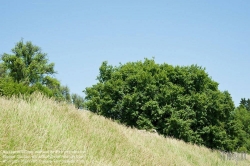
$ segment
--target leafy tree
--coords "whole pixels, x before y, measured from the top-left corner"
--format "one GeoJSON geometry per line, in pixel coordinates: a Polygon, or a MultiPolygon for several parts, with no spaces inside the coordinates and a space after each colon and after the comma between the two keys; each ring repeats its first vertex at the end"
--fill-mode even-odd
{"type": "Polygon", "coordinates": [[[14,81],[20,83],[22,82],[28,85],[31,85],[37,83],[43,83],[45,77],[49,75],[51,75],[55,73],[54,68],[54,64],[52,63],[48,63],[47,54],[43,53],[42,52],[40,47],[34,45],[30,42],[28,42],[24,43],[21,39],[15,46],[12,50],[13,54],[9,54],[5,53],[1,56],[2,64],[4,69],[10,77],[12,77],[14,81]]]}
{"type": "Polygon", "coordinates": [[[49,88],[53,90],[60,89],[60,88],[61,84],[60,86],[60,81],[55,78],[49,77],[50,76],[45,76],[45,78],[43,80],[42,84],[49,88]]]}
{"type": "Polygon", "coordinates": [[[35,91],[39,91],[50,97],[54,97],[58,101],[66,101],[71,103],[70,89],[66,86],[61,86],[60,82],[56,78],[50,77],[57,72],[54,71],[54,63],[49,63],[47,58],[47,54],[43,53],[40,47],[34,45],[30,42],[25,43],[21,39],[15,46],[12,50],[12,54],[8,54],[4,53],[1,57],[2,63],[0,63],[0,76],[2,80],[2,86],[0,86],[1,94],[9,96],[13,95],[22,94],[29,94],[35,91]]]}
{"type": "Polygon", "coordinates": [[[43,85],[47,85],[45,86],[52,90],[53,93],[56,100],[63,101],[67,101],[68,103],[72,103],[71,102],[70,90],[68,86],[62,86],[58,80],[54,78],[52,78],[48,76],[46,76],[43,81],[43,85]]]}
{"type": "Polygon", "coordinates": [[[60,94],[62,95],[62,99],[68,102],[68,103],[72,103],[71,102],[70,90],[68,86],[61,86],[60,89],[60,94]]]}
{"type": "Polygon", "coordinates": [[[72,94],[71,96],[72,98],[72,102],[75,106],[76,108],[81,109],[84,107],[84,99],[80,96],[76,94],[72,94]]]}
{"type": "Polygon", "coordinates": [[[248,99],[242,98],[240,102],[240,105],[244,106],[249,112],[250,110],[250,99],[248,99]]]}
{"type": "Polygon", "coordinates": [[[242,151],[246,151],[250,152],[250,112],[242,105],[240,105],[235,111],[233,115],[234,116],[234,120],[239,127],[239,131],[238,129],[237,134],[238,134],[236,140],[237,138],[237,148],[241,149],[242,151]]]}
{"type": "Polygon", "coordinates": [[[4,66],[1,62],[0,64],[0,78],[7,76],[6,75],[6,69],[5,71],[4,66]]]}
{"type": "Polygon", "coordinates": [[[99,82],[91,87],[85,88],[86,98],[86,105],[88,109],[96,113],[113,119],[129,126],[133,126],[142,129],[155,129],[160,133],[167,136],[171,136],[189,142],[205,145],[211,148],[230,150],[235,148],[235,144],[233,144],[228,136],[226,125],[230,120],[230,116],[234,109],[234,105],[231,96],[227,91],[223,92],[218,90],[218,83],[212,80],[205,71],[206,70],[196,65],[186,66],[173,66],[166,64],[156,64],[154,60],[145,59],[144,61],[132,62],[117,66],[110,66],[107,62],[103,62],[100,68],[100,73],[97,78],[99,82]]]}

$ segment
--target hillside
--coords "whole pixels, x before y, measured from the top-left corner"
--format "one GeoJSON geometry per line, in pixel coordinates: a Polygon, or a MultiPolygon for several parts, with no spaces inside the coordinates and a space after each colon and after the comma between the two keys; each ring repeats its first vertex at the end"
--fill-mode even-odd
{"type": "MultiPolygon", "coordinates": [[[[110,120],[87,111],[81,111],[76,109],[72,106],[65,103],[58,103],[52,100],[46,98],[39,94],[36,94],[25,100],[18,98],[14,98],[8,99],[1,97],[0,102],[0,165],[67,165],[71,163],[75,165],[148,165],[150,166],[155,165],[159,166],[174,165],[188,166],[189,165],[224,165],[228,166],[236,164],[236,160],[230,161],[221,160],[220,153],[208,149],[204,147],[188,144],[178,140],[169,138],[165,138],[155,133],[144,132],[125,127],[110,120]]],[[[247,155],[247,160],[240,161],[236,165],[250,165],[250,157],[247,155]]]]}

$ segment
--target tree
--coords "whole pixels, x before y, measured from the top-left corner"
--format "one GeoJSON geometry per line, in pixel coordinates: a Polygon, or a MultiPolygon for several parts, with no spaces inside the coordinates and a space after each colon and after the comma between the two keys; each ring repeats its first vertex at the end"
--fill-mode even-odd
{"type": "Polygon", "coordinates": [[[2,64],[4,69],[10,77],[12,77],[14,81],[18,82],[18,83],[22,82],[28,85],[32,85],[39,82],[39,83],[43,83],[45,77],[53,74],[57,72],[54,71],[54,63],[48,63],[47,54],[43,53],[42,52],[40,47],[34,45],[30,42],[28,42],[24,43],[21,39],[15,46],[12,50],[13,54],[9,54],[5,53],[1,56],[2,64]]]}
{"type": "Polygon", "coordinates": [[[248,99],[242,98],[240,102],[240,105],[244,106],[249,112],[250,110],[250,99],[248,99]]]}
{"type": "Polygon", "coordinates": [[[60,89],[60,94],[62,95],[62,99],[68,102],[68,103],[72,103],[71,102],[70,90],[68,86],[61,86],[60,89]]]}
{"type": "Polygon", "coordinates": [[[76,108],[81,109],[84,107],[84,99],[80,96],[76,94],[72,94],[71,96],[72,100],[72,102],[75,106],[76,108]]]}
{"type": "Polygon", "coordinates": [[[235,148],[235,145],[230,142],[227,133],[226,125],[230,120],[230,115],[234,110],[234,105],[231,96],[227,91],[223,92],[218,90],[218,83],[212,80],[208,75],[203,68],[196,65],[186,66],[173,66],[166,64],[156,64],[154,60],[145,59],[144,61],[133,62],[129,62],[123,65],[115,66],[108,65],[108,62],[103,62],[100,68],[100,73],[97,78],[99,82],[91,87],[85,88],[86,100],[86,105],[89,110],[96,113],[113,119],[126,125],[148,130],[155,129],[160,133],[167,136],[171,136],[189,142],[205,145],[211,148],[230,150],[235,148]]]}
{"type": "MultiPolygon", "coordinates": [[[[242,105],[240,105],[240,106],[236,108],[232,115],[233,116],[233,120],[236,125],[237,125],[238,129],[235,133],[237,133],[234,135],[238,135],[234,138],[235,140],[237,149],[238,149],[241,151],[246,151],[250,152],[250,112],[242,105]]],[[[231,132],[230,135],[232,135],[231,132]]]]}
{"type": "Polygon", "coordinates": [[[2,78],[6,76],[6,69],[5,71],[4,66],[1,62],[0,64],[0,78],[2,78]]]}
{"type": "Polygon", "coordinates": [[[4,53],[1,57],[2,63],[0,63],[0,76],[1,80],[0,89],[0,94],[8,96],[22,94],[29,94],[35,91],[39,91],[50,97],[54,97],[58,101],[66,101],[71,103],[70,91],[67,86],[61,86],[60,81],[59,81],[51,76],[56,73],[54,70],[54,63],[49,63],[47,58],[47,54],[43,53],[40,47],[34,45],[30,42],[25,43],[21,39],[15,46],[12,50],[12,54],[8,54],[4,53]]]}

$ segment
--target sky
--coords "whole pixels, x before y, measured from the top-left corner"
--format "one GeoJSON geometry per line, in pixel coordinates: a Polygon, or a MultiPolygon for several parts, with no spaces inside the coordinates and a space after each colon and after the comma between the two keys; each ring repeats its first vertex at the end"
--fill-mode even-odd
{"type": "Polygon", "coordinates": [[[221,91],[227,90],[231,95],[236,107],[239,103],[241,98],[250,98],[250,10],[250,0],[244,0],[177,0],[73,0],[55,0],[51,1],[41,0],[32,1],[24,0],[0,0],[0,55],[4,53],[11,53],[11,49],[23,38],[24,42],[29,41],[42,48],[43,53],[47,53],[49,61],[55,63],[56,77],[63,85],[67,85],[72,92],[84,96],[83,90],[97,83],[97,78],[102,61],[108,61],[109,65],[117,66],[121,63],[134,62],[154,57],[156,62],[160,64],[165,63],[173,65],[187,66],[194,64],[204,67],[211,78],[218,83],[221,91]]]}

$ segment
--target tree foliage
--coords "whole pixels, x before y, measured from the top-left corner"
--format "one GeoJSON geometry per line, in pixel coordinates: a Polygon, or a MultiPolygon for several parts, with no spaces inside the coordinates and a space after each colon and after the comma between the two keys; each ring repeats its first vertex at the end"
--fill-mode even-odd
{"type": "Polygon", "coordinates": [[[20,83],[13,81],[13,79],[9,77],[5,77],[7,78],[0,78],[0,96],[5,96],[10,97],[14,95],[29,95],[37,91],[41,92],[42,93],[48,97],[53,97],[53,91],[50,89],[46,87],[39,83],[33,84],[32,86],[28,86],[23,83],[20,83]]]}
{"type": "Polygon", "coordinates": [[[249,112],[250,110],[250,99],[248,99],[242,98],[240,102],[240,105],[244,106],[249,112]]]}
{"type": "Polygon", "coordinates": [[[84,99],[80,96],[77,94],[72,94],[71,98],[72,96],[72,102],[75,106],[75,107],[79,109],[83,109],[84,107],[84,99]]]}
{"type": "Polygon", "coordinates": [[[113,119],[124,124],[142,129],[155,129],[160,133],[167,136],[171,136],[189,142],[205,145],[211,148],[230,150],[235,149],[235,145],[228,135],[228,129],[226,124],[230,122],[230,118],[231,114],[234,110],[234,105],[231,96],[227,91],[223,92],[218,90],[218,83],[212,80],[208,75],[203,68],[196,65],[186,66],[173,66],[166,64],[156,64],[154,60],[145,59],[144,61],[132,62],[117,66],[110,66],[107,62],[103,62],[100,68],[100,73],[97,78],[99,82],[91,87],[86,88],[86,105],[88,109],[96,113],[113,119]]]}
{"type": "Polygon", "coordinates": [[[15,46],[12,50],[13,54],[9,54],[5,53],[1,56],[2,64],[5,71],[14,81],[19,83],[21,82],[30,85],[37,83],[43,83],[45,77],[49,75],[51,75],[55,73],[54,68],[54,64],[52,63],[48,63],[47,55],[44,53],[42,53],[41,48],[32,44],[31,42],[27,42],[25,43],[21,39],[15,46]]]}
{"type": "Polygon", "coordinates": [[[68,86],[62,86],[60,82],[55,78],[51,77],[56,73],[54,70],[54,63],[49,63],[49,61],[46,54],[42,52],[40,47],[34,45],[30,42],[25,43],[21,39],[15,46],[12,50],[13,54],[9,54],[5,53],[1,55],[1,59],[2,63],[0,63],[0,95],[9,96],[23,94],[28,95],[36,91],[43,92],[46,96],[55,98],[58,101],[65,101],[71,104],[70,90],[68,86]]]}
{"type": "Polygon", "coordinates": [[[237,136],[235,139],[237,140],[237,148],[238,148],[242,151],[246,151],[250,152],[250,112],[242,105],[240,105],[235,111],[233,115],[234,117],[235,124],[237,124],[238,125],[237,136]]]}

